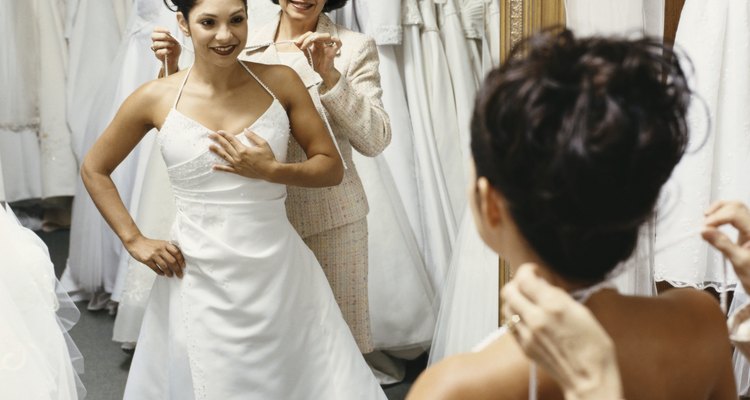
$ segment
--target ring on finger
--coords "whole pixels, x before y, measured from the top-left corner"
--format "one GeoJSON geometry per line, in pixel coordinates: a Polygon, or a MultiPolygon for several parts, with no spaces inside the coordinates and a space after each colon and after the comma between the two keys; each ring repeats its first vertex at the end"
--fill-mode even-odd
{"type": "Polygon", "coordinates": [[[522,322],[521,321],[521,317],[517,314],[513,314],[508,320],[505,324],[506,329],[512,333],[516,333],[517,325],[522,322]]]}
{"type": "Polygon", "coordinates": [[[332,42],[329,42],[325,43],[325,46],[330,47],[335,47],[337,45],[336,42],[330,41],[332,42]]]}

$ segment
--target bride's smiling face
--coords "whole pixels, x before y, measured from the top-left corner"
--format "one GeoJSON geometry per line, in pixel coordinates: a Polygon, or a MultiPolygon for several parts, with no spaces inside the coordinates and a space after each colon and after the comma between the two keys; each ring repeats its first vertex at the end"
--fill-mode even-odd
{"type": "Polygon", "coordinates": [[[187,21],[180,12],[178,18],[181,29],[190,36],[195,50],[195,59],[202,59],[218,66],[226,66],[236,62],[238,56],[245,46],[248,32],[246,6],[242,0],[201,0],[191,9],[187,21]]]}

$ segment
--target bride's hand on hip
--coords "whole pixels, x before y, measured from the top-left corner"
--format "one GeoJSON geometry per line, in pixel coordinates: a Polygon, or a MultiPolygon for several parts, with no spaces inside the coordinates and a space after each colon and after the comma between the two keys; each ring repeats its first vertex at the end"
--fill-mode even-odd
{"type": "Polygon", "coordinates": [[[213,166],[214,170],[232,173],[254,179],[260,179],[273,182],[274,173],[279,165],[269,144],[261,137],[249,130],[245,130],[243,133],[249,140],[251,144],[250,147],[244,144],[234,136],[222,131],[213,133],[209,136],[216,144],[209,146],[210,151],[222,158],[228,164],[218,164],[213,166]]]}
{"type": "Polygon", "coordinates": [[[185,260],[179,248],[173,244],[167,241],[150,239],[140,235],[139,237],[127,244],[126,249],[134,259],[146,265],[159,275],[165,275],[169,277],[175,276],[182,278],[185,265],[185,260]]]}

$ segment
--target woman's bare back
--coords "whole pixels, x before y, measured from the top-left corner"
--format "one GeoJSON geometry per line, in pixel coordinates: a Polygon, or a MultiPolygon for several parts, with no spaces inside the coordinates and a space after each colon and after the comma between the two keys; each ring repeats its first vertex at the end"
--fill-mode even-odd
{"type": "MultiPolygon", "coordinates": [[[[649,400],[679,400],[737,399],[731,364],[731,350],[724,316],[715,300],[710,295],[691,289],[675,289],[656,297],[623,296],[612,290],[603,290],[593,295],[586,304],[614,341],[626,399],[649,400]]],[[[530,363],[512,336],[508,333],[479,352],[459,355],[446,360],[423,374],[419,388],[431,392],[417,398],[446,399],[507,399],[526,400],[528,396],[530,363]]],[[[554,380],[538,369],[538,391],[540,399],[563,399],[563,395],[554,380]]]]}

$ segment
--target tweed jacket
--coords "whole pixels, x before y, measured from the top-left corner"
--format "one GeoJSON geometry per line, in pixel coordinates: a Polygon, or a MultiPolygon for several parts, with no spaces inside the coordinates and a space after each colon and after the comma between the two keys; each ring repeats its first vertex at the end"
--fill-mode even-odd
{"type": "MultiPolygon", "coordinates": [[[[352,147],[365,156],[373,157],[381,153],[390,142],[391,134],[389,117],[383,107],[377,47],[373,39],[335,24],[324,14],[320,15],[316,31],[340,37],[342,44],[339,54],[334,61],[334,66],[341,74],[339,81],[330,89],[326,88],[324,93],[311,93],[319,96],[323,107],[323,117],[328,121],[346,166],[343,180],[338,186],[323,188],[288,187],[286,205],[288,218],[300,235],[304,238],[366,218],[369,208],[363,187],[352,159],[352,147]]],[[[278,28],[280,13],[273,20],[249,35],[248,48],[272,44],[278,28]]],[[[306,159],[305,153],[294,139],[290,138],[286,162],[300,162],[306,159]]],[[[253,52],[248,52],[239,58],[263,63],[263,57],[255,57],[253,52]]],[[[309,91],[319,91],[320,85],[311,85],[307,82],[309,91]]],[[[271,45],[263,52],[276,51],[271,45]]],[[[311,79],[303,76],[303,83],[311,79]]]]}

